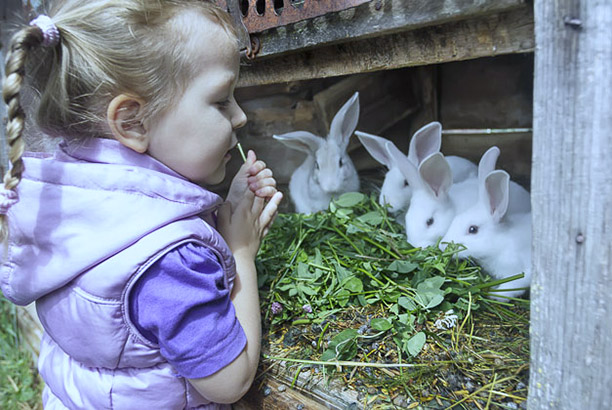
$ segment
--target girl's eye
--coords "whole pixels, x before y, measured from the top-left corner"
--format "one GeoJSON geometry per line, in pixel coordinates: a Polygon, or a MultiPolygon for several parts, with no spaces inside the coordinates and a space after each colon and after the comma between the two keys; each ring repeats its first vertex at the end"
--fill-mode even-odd
{"type": "Polygon", "coordinates": [[[468,228],[468,233],[470,234],[474,234],[478,233],[478,226],[475,226],[473,225],[468,228]]]}
{"type": "Polygon", "coordinates": [[[221,101],[217,102],[217,105],[221,108],[226,108],[230,106],[231,102],[231,101],[228,97],[228,99],[221,101]]]}

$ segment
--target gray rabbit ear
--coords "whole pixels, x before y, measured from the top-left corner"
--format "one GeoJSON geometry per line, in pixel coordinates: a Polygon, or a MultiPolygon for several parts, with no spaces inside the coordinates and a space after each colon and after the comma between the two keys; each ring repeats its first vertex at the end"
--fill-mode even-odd
{"type": "Polygon", "coordinates": [[[310,154],[314,154],[324,142],[322,138],[306,131],[296,131],[278,135],[273,135],[273,138],[279,141],[290,148],[310,154]]]}
{"type": "Polygon", "coordinates": [[[413,164],[408,159],[392,142],[388,141],[385,145],[386,150],[394,165],[398,167],[403,175],[410,186],[414,189],[422,186],[422,182],[419,175],[417,167],[413,164]]]}
{"type": "Polygon", "coordinates": [[[478,179],[481,185],[484,183],[484,179],[486,178],[488,174],[495,170],[497,160],[500,154],[500,149],[496,146],[492,146],[483,154],[479,162],[478,169],[478,179]]]}
{"type": "Polygon", "coordinates": [[[389,168],[393,168],[393,161],[388,152],[386,148],[386,143],[392,143],[392,142],[382,137],[367,133],[359,131],[355,131],[355,133],[359,139],[361,143],[375,160],[389,168]]]}
{"type": "Polygon", "coordinates": [[[343,149],[347,147],[349,139],[355,130],[359,119],[359,93],[355,92],[351,98],[343,105],[333,118],[330,128],[328,139],[333,140],[343,149]]]}
{"type": "Polygon", "coordinates": [[[495,223],[498,223],[506,213],[509,201],[509,182],[510,178],[508,172],[501,170],[495,170],[487,175],[485,179],[485,189],[486,195],[484,198],[484,205],[492,217],[495,223]]]}
{"type": "Polygon", "coordinates": [[[440,151],[441,145],[442,125],[438,122],[431,122],[415,132],[410,142],[408,157],[413,164],[418,167],[423,160],[432,154],[440,151]]]}
{"type": "Polygon", "coordinates": [[[418,167],[420,177],[423,182],[425,187],[429,188],[430,193],[434,195],[435,198],[439,198],[449,192],[453,180],[452,173],[450,166],[444,157],[440,152],[436,152],[424,159],[418,167]]]}

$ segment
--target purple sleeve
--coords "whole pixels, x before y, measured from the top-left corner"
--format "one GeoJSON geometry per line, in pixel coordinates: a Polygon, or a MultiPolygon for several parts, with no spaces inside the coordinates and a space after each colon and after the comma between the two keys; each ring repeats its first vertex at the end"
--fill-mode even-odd
{"type": "Polygon", "coordinates": [[[224,273],[222,266],[213,252],[207,248],[189,243],[170,251],[148,269],[138,280],[134,286],[129,301],[129,315],[136,328],[149,340],[159,345],[161,354],[173,365],[180,375],[187,378],[199,378],[211,375],[228,365],[242,352],[246,344],[246,336],[236,317],[234,307],[230,300],[229,290],[224,286],[224,273]]]}

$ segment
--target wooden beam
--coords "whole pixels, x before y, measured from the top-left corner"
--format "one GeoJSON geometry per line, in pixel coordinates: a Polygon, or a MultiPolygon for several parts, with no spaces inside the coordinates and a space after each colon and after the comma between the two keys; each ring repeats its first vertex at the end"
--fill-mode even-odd
{"type": "Polygon", "coordinates": [[[456,61],[504,54],[530,52],[534,51],[533,28],[533,13],[531,7],[526,6],[509,12],[471,20],[454,22],[434,27],[427,27],[416,30],[329,46],[274,58],[255,60],[250,64],[242,67],[239,87],[269,84],[334,76],[456,61]]]}
{"type": "Polygon", "coordinates": [[[531,289],[531,357],[528,408],[541,410],[612,409],[612,160],[612,100],[609,93],[612,88],[612,2],[604,0],[584,1],[577,0],[535,1],[535,31],[537,46],[535,57],[532,192],[533,218],[533,279],[531,289]]]}
{"type": "Polygon", "coordinates": [[[389,34],[434,25],[502,12],[524,5],[526,0],[372,0],[365,4],[339,12],[332,13],[269,30],[255,35],[261,43],[257,58],[269,56],[342,42],[389,34]]]}

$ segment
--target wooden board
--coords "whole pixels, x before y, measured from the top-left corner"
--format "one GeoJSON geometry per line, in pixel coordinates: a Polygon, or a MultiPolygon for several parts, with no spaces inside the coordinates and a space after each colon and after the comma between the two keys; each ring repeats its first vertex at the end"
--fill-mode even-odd
{"type": "Polygon", "coordinates": [[[348,42],[262,60],[256,60],[241,68],[239,87],[268,84],[367,72],[472,59],[480,57],[516,53],[532,52],[535,46],[533,34],[533,13],[531,7],[526,6],[515,10],[475,19],[456,22],[378,37],[348,42]]]}
{"type": "Polygon", "coordinates": [[[294,410],[301,404],[304,409],[313,410],[321,410],[330,408],[317,401],[310,398],[294,388],[288,387],[292,384],[287,384],[274,379],[270,377],[266,377],[261,383],[254,383],[252,387],[246,395],[239,401],[231,406],[233,410],[294,410]]]}
{"type": "Polygon", "coordinates": [[[371,37],[377,37],[424,27],[499,13],[524,6],[526,0],[372,0],[365,4],[339,12],[329,13],[323,16],[272,29],[255,35],[260,42],[260,49],[256,57],[255,65],[261,59],[272,56],[276,56],[290,52],[307,50],[341,42],[353,41],[371,37]]]}
{"type": "Polygon", "coordinates": [[[612,1],[587,1],[535,1],[538,51],[535,55],[534,91],[532,203],[533,207],[533,276],[531,290],[531,358],[528,408],[541,410],[612,409],[612,320],[610,316],[612,300],[612,178],[610,154],[612,150],[612,64],[612,1]]]}

